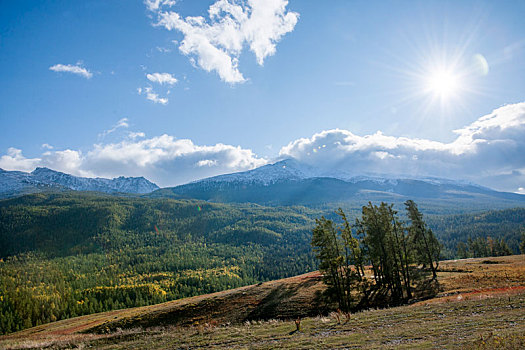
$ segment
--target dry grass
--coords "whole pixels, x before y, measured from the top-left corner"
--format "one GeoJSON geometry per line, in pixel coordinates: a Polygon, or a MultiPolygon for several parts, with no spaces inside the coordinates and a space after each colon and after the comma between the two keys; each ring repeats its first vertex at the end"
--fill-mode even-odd
{"type": "Polygon", "coordinates": [[[463,301],[459,303],[441,303],[413,306],[404,306],[386,309],[365,311],[352,315],[350,321],[339,323],[335,315],[302,319],[300,332],[296,332],[296,326],[293,320],[252,321],[241,324],[220,326],[160,327],[119,331],[106,335],[86,335],[84,339],[76,337],[53,342],[20,341],[12,348],[24,348],[46,346],[53,349],[60,349],[89,347],[100,349],[163,349],[167,348],[188,349],[200,348],[215,349],[291,349],[384,348],[450,348],[487,349],[502,348],[513,349],[522,348],[525,343],[525,292],[508,296],[500,295],[489,299],[463,301]]]}
{"type": "Polygon", "coordinates": [[[0,338],[0,348],[42,348],[59,349],[80,347],[141,349],[146,348],[255,348],[259,349],[282,348],[413,348],[523,348],[525,341],[525,256],[518,256],[450,261],[441,262],[439,276],[442,290],[436,298],[401,307],[379,310],[370,310],[346,316],[336,312],[328,315],[328,306],[319,302],[318,295],[324,287],[317,272],[286,279],[152,306],[110,312],[61,321],[33,328],[0,338]],[[107,330],[106,334],[82,334],[87,330],[107,330]],[[302,317],[299,333],[294,321],[298,316],[302,317]]]}

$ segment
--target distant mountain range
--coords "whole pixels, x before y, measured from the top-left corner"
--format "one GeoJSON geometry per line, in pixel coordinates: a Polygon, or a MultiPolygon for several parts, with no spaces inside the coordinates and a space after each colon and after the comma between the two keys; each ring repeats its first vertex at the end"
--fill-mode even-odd
{"type": "Polygon", "coordinates": [[[157,185],[149,181],[143,177],[120,177],[111,179],[101,178],[90,178],[78,177],[49,169],[40,166],[30,173],[15,171],[6,171],[0,168],[0,197],[8,197],[21,194],[55,190],[94,191],[108,193],[123,193],[144,194],[159,189],[157,185]]]}
{"type": "Polygon", "coordinates": [[[217,176],[174,187],[157,190],[149,195],[154,197],[171,196],[181,198],[192,198],[216,202],[248,202],[269,205],[319,205],[337,202],[355,202],[380,201],[399,202],[408,199],[470,202],[474,204],[485,203],[489,209],[491,203],[506,201],[510,205],[525,205],[525,196],[513,193],[500,192],[468,182],[428,177],[423,178],[403,176],[396,177],[384,175],[364,176],[357,176],[340,172],[331,172],[304,164],[292,159],[288,159],[276,163],[263,166],[249,171],[217,176]]]}
{"type": "Polygon", "coordinates": [[[468,206],[483,209],[493,209],[525,205],[525,195],[497,191],[468,182],[429,177],[398,176],[386,175],[356,175],[313,167],[293,159],[288,159],[262,166],[253,170],[211,177],[179,186],[159,189],[157,185],[142,177],[119,177],[114,179],[77,177],[45,168],[38,168],[30,173],[0,170],[0,198],[23,194],[53,190],[95,191],[107,193],[123,193],[142,194],[149,197],[191,198],[213,202],[236,203],[253,203],[265,205],[300,205],[313,206],[337,203],[355,203],[361,205],[369,201],[377,202],[382,201],[397,203],[410,199],[420,202],[428,201],[445,207],[452,206],[461,207],[468,206]]]}

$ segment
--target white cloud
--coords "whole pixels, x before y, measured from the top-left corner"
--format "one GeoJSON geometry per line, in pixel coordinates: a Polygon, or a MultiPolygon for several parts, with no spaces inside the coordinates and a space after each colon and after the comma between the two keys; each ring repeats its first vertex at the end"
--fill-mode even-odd
{"type": "Polygon", "coordinates": [[[168,103],[168,99],[163,97],[161,97],[155,92],[153,90],[151,86],[143,88],[138,88],[137,90],[139,95],[145,94],[147,99],[155,103],[159,103],[160,104],[165,105],[168,103]]]}
{"type": "Polygon", "coordinates": [[[62,151],[47,152],[42,155],[42,161],[40,166],[44,166],[49,168],[58,170],[66,173],[75,175],[80,176],[91,176],[92,172],[82,169],[83,157],[81,152],[74,150],[67,149],[62,151]]]}
{"type": "Polygon", "coordinates": [[[57,72],[66,72],[82,76],[88,79],[90,79],[93,75],[91,72],[77,63],[77,65],[73,65],[67,64],[68,65],[61,64],[57,64],[50,67],[48,68],[51,70],[57,72]]]}
{"type": "Polygon", "coordinates": [[[119,143],[95,145],[93,149],[87,153],[83,167],[101,176],[117,176],[122,173],[135,176],[144,176],[162,185],[173,185],[188,182],[196,179],[235,171],[251,169],[266,163],[266,160],[258,157],[250,150],[223,144],[218,144],[211,146],[200,146],[187,139],[178,139],[168,135],[157,136],[135,142],[123,141],[119,143]]]}
{"type": "Polygon", "coordinates": [[[26,158],[20,149],[13,148],[9,148],[6,155],[0,156],[0,168],[7,170],[13,170],[29,172],[33,170],[37,167],[47,167],[75,175],[82,176],[91,176],[92,174],[88,171],[83,170],[81,167],[83,158],[82,157],[82,152],[68,149],[61,151],[47,151],[42,154],[41,157],[33,158],[26,158]]]}
{"type": "Polygon", "coordinates": [[[149,11],[153,11],[151,12],[157,11],[163,7],[171,7],[175,5],[177,1],[173,0],[145,0],[144,3],[149,11]]]}
{"type": "Polygon", "coordinates": [[[189,56],[192,63],[209,72],[215,71],[223,81],[230,83],[240,83],[246,80],[238,68],[239,58],[245,44],[253,52],[259,65],[263,65],[265,58],[275,54],[277,44],[286,33],[292,32],[299,18],[299,13],[285,10],[288,4],[288,0],[248,0],[244,1],[224,0],[218,0],[208,8],[208,20],[201,16],[183,18],[177,12],[158,10],[159,22],[155,25],[164,26],[167,30],[179,30],[184,37],[179,46],[179,50],[185,55],[189,56]]]}
{"type": "Polygon", "coordinates": [[[0,168],[5,170],[14,171],[12,170],[25,171],[31,171],[41,162],[41,158],[36,158],[30,159],[23,157],[22,150],[12,147],[7,150],[7,154],[0,157],[0,168]]]}
{"type": "Polygon", "coordinates": [[[111,128],[107,130],[106,130],[99,134],[99,137],[104,137],[116,131],[117,129],[122,128],[127,128],[129,127],[128,118],[122,118],[111,128]]]}
{"type": "Polygon", "coordinates": [[[146,76],[149,81],[154,82],[161,84],[161,85],[165,84],[170,85],[174,85],[178,80],[170,74],[168,73],[155,73],[151,74],[147,74],[146,76]]]}
{"type": "Polygon", "coordinates": [[[196,163],[197,166],[200,167],[207,166],[209,167],[218,165],[216,160],[204,159],[206,160],[201,160],[196,163]]]}
{"type": "Polygon", "coordinates": [[[129,138],[134,140],[138,138],[142,138],[145,137],[145,133],[143,132],[129,132],[128,135],[129,138]]]}
{"type": "MultiPolygon", "coordinates": [[[[129,138],[117,143],[95,144],[91,150],[84,152],[68,149],[60,151],[47,151],[37,158],[25,158],[20,149],[10,148],[5,156],[0,157],[0,168],[7,170],[31,171],[38,166],[45,166],[55,170],[75,175],[92,177],[143,176],[161,186],[171,186],[188,182],[201,178],[232,172],[249,170],[267,163],[267,160],[256,156],[251,150],[224,144],[219,144],[208,146],[195,145],[190,139],[180,139],[167,135],[163,135],[140,140],[129,138]]],[[[138,137],[143,137],[144,133],[136,133],[138,137]]]]}
{"type": "Polygon", "coordinates": [[[494,188],[514,192],[519,187],[525,187],[525,123],[525,103],[519,103],[498,108],[488,115],[480,118],[468,126],[454,132],[458,134],[457,139],[450,143],[445,143],[423,139],[388,136],[378,132],[372,135],[358,136],[347,130],[338,129],[323,131],[310,137],[296,140],[281,148],[280,157],[292,157],[310,164],[330,169],[336,169],[355,174],[396,174],[445,177],[470,180],[494,188]]]}
{"type": "Polygon", "coordinates": [[[54,147],[52,145],[45,143],[41,145],[41,148],[46,149],[53,149],[54,147]]]}

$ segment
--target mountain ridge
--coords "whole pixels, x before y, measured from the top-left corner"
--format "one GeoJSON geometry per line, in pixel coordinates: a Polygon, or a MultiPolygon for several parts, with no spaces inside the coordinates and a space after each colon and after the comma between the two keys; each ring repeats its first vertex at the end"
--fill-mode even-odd
{"type": "MultiPolygon", "coordinates": [[[[432,182],[439,184],[448,184],[469,185],[492,190],[484,186],[465,180],[457,180],[432,176],[415,176],[407,174],[385,174],[379,173],[361,174],[357,173],[353,174],[339,170],[333,170],[329,171],[300,162],[292,158],[289,158],[261,166],[251,170],[240,172],[219,175],[193,181],[187,184],[203,182],[222,181],[235,181],[243,178],[246,180],[250,179],[265,183],[269,183],[276,178],[280,180],[284,178],[291,179],[326,178],[333,178],[349,182],[357,182],[365,180],[374,180],[379,182],[400,180],[398,179],[416,180],[432,182]]],[[[179,186],[188,185],[184,184],[179,186]]]]}
{"type": "Polygon", "coordinates": [[[343,202],[355,199],[362,201],[375,200],[391,201],[414,198],[457,200],[457,199],[474,201],[480,197],[487,203],[494,199],[509,200],[525,204],[525,196],[513,193],[499,192],[468,181],[445,179],[431,176],[389,175],[378,174],[362,175],[352,174],[342,171],[335,171],[318,168],[302,163],[294,159],[285,159],[272,164],[268,164],[248,171],[215,176],[172,187],[168,187],[152,192],[149,196],[172,196],[180,198],[193,198],[215,202],[250,202],[259,204],[282,205],[300,204],[305,205],[322,204],[332,202],[343,202]]]}
{"type": "Polygon", "coordinates": [[[78,177],[43,167],[37,168],[30,173],[0,169],[0,198],[10,197],[22,194],[55,190],[94,191],[106,193],[121,193],[138,194],[152,197],[191,198],[213,202],[236,203],[253,203],[267,205],[323,205],[329,203],[356,201],[380,201],[395,202],[413,198],[420,200],[440,200],[476,203],[480,200],[488,209],[493,202],[506,201],[513,205],[524,205],[525,195],[496,191],[468,181],[447,179],[430,176],[420,176],[384,174],[352,174],[344,171],[330,170],[312,166],[291,158],[282,160],[247,171],[215,176],[172,187],[161,188],[143,177],[91,178],[78,177]]]}
{"type": "Polygon", "coordinates": [[[79,177],[50,169],[45,167],[38,167],[31,172],[11,171],[0,169],[0,197],[9,197],[21,194],[39,192],[51,190],[96,191],[106,193],[121,193],[144,194],[159,189],[157,185],[148,180],[143,177],[124,177],[122,176],[111,179],[97,177],[95,178],[79,177]]]}

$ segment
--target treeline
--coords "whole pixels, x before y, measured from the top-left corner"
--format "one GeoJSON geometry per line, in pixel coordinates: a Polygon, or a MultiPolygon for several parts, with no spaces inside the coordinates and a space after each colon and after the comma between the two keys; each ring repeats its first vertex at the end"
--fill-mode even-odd
{"type": "MultiPolygon", "coordinates": [[[[494,239],[490,236],[485,238],[479,237],[473,239],[469,237],[466,243],[464,242],[459,242],[457,248],[457,258],[463,259],[464,258],[472,258],[496,256],[503,256],[512,255],[513,253],[506,242],[504,238],[494,239]]],[[[522,244],[525,244],[525,239],[522,244]]]]}
{"type": "MultiPolygon", "coordinates": [[[[351,224],[341,208],[338,212],[342,223],[337,225],[331,220],[322,217],[316,221],[311,243],[329,291],[339,305],[340,309],[346,312],[373,304],[397,303],[412,298],[414,286],[426,278],[427,271],[433,281],[437,279],[437,271],[440,254],[440,246],[432,231],[427,227],[422,215],[413,201],[409,200],[405,203],[409,225],[401,221],[392,206],[383,202],[378,206],[371,203],[363,207],[361,217],[356,219],[355,224],[351,224]],[[371,265],[371,271],[367,274],[365,265],[371,265]]],[[[433,286],[427,282],[425,286],[433,286]]]]}

